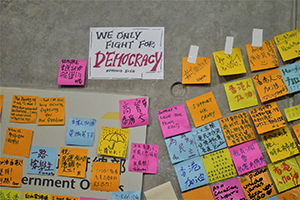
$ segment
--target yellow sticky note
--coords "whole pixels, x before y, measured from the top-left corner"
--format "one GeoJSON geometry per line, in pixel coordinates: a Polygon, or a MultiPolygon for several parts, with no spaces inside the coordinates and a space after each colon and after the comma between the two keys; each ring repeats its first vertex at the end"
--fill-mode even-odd
{"type": "Polygon", "coordinates": [[[298,125],[295,125],[292,127],[297,138],[299,143],[300,143],[300,124],[296,124],[298,125]]]}
{"type": "Polygon", "coordinates": [[[37,112],[38,98],[37,96],[27,96],[17,95],[13,95],[12,102],[10,117],[10,122],[25,123],[36,123],[37,112]]]}
{"type": "Polygon", "coordinates": [[[2,112],[3,101],[4,97],[4,96],[5,95],[0,95],[0,116],[2,112]]]}
{"type": "Polygon", "coordinates": [[[23,166],[23,159],[14,158],[10,158],[0,157],[0,186],[19,187],[21,187],[21,182],[23,166]]]}
{"type": "Polygon", "coordinates": [[[79,200],[79,198],[77,197],[67,196],[57,195],[53,195],[52,193],[51,198],[51,200],[79,200]]]}
{"type": "Polygon", "coordinates": [[[300,105],[296,105],[298,106],[294,106],[289,108],[284,109],[285,114],[287,119],[287,121],[293,121],[299,119],[300,119],[300,105]]]}
{"type": "Polygon", "coordinates": [[[295,58],[300,57],[300,28],[295,30],[294,30],[274,37],[275,42],[283,60],[284,61],[286,61],[295,58]]]}
{"type": "Polygon", "coordinates": [[[5,139],[3,153],[6,154],[12,155],[25,157],[29,157],[30,150],[31,146],[33,131],[28,129],[15,128],[11,127],[7,127],[6,137],[5,139]]]}
{"type": "Polygon", "coordinates": [[[73,148],[62,147],[60,153],[59,166],[58,171],[58,175],[60,176],[77,177],[84,178],[85,176],[88,151],[87,149],[73,148]]]}
{"type": "Polygon", "coordinates": [[[253,47],[252,44],[250,44],[246,45],[247,52],[248,56],[249,63],[250,65],[251,71],[255,71],[267,69],[274,68],[279,66],[279,64],[275,48],[274,41],[272,40],[268,40],[270,41],[265,41],[262,43],[262,47],[253,47]]]}
{"type": "Polygon", "coordinates": [[[298,156],[295,156],[295,158],[300,168],[300,155],[296,155],[298,156]]]}
{"type": "Polygon", "coordinates": [[[294,188],[290,190],[277,195],[278,200],[299,200],[300,198],[300,187],[295,187],[297,188],[294,188]]]}
{"type": "Polygon", "coordinates": [[[181,194],[183,198],[183,200],[198,200],[202,199],[209,200],[215,200],[213,196],[210,188],[209,185],[204,185],[206,186],[199,187],[195,189],[190,190],[186,192],[182,193],[181,194]]]}
{"type": "Polygon", "coordinates": [[[285,127],[269,132],[263,135],[262,136],[262,140],[269,156],[272,162],[275,162],[294,155],[299,153],[298,149],[289,130],[289,129],[286,125],[285,127]]]}
{"type": "Polygon", "coordinates": [[[128,142],[129,138],[129,134],[130,130],[128,129],[124,129],[109,127],[103,126],[102,129],[99,142],[98,149],[98,154],[103,155],[126,158],[125,157],[126,155],[128,142]]]}
{"type": "Polygon", "coordinates": [[[189,57],[183,57],[182,60],[182,84],[206,84],[211,82],[211,72],[210,57],[197,57],[196,63],[191,63],[187,62],[188,58],[189,57]]]}
{"type": "Polygon", "coordinates": [[[93,162],[91,180],[91,190],[110,191],[119,191],[120,170],[120,163],[97,162],[93,162]]]}
{"type": "Polygon", "coordinates": [[[270,173],[277,188],[278,192],[282,192],[286,190],[299,185],[300,183],[300,179],[299,175],[300,173],[300,169],[294,157],[292,157],[285,160],[279,162],[273,163],[268,164],[268,168],[270,173]]]}
{"type": "Polygon", "coordinates": [[[64,125],[65,121],[65,98],[63,97],[56,97],[54,98],[40,98],[39,100],[38,119],[38,125],[64,125]]]}
{"type": "Polygon", "coordinates": [[[21,200],[21,191],[12,190],[4,189],[0,189],[0,199],[3,200],[21,200]]]}
{"type": "Polygon", "coordinates": [[[195,127],[198,127],[205,124],[216,120],[222,118],[222,115],[220,111],[217,103],[213,94],[213,92],[209,92],[207,93],[192,99],[186,101],[189,110],[195,125],[195,127]]]}
{"type": "Polygon", "coordinates": [[[225,53],[224,49],[223,51],[213,52],[213,55],[218,72],[220,76],[230,75],[246,73],[246,71],[243,60],[241,49],[238,47],[232,49],[232,54],[225,54],[225,53]]]}
{"type": "Polygon", "coordinates": [[[258,103],[255,91],[252,80],[251,78],[246,79],[224,84],[224,86],[228,101],[230,108],[231,111],[233,111],[241,109],[258,105],[258,103]]]}
{"type": "Polygon", "coordinates": [[[34,192],[26,192],[26,190],[23,194],[23,200],[46,200],[46,199],[50,200],[51,198],[51,194],[40,193],[34,192]]]}

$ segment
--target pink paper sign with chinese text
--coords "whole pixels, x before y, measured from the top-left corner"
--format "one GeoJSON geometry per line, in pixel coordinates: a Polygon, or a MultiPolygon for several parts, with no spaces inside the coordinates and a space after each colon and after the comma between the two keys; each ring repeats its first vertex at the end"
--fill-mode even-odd
{"type": "Polygon", "coordinates": [[[143,98],[121,100],[119,101],[120,109],[121,127],[124,128],[139,126],[145,125],[149,125],[148,106],[147,98],[145,97],[143,98]]]}
{"type": "Polygon", "coordinates": [[[62,59],[60,63],[60,66],[59,71],[57,84],[60,85],[84,85],[85,75],[87,60],[67,59],[62,59]]]}

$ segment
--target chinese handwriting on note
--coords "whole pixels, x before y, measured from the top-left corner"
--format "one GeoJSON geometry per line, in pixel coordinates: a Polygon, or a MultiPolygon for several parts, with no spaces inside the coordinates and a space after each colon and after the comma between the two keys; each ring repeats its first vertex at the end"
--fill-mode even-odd
{"type": "Polygon", "coordinates": [[[38,121],[38,125],[64,125],[65,117],[65,98],[63,97],[60,98],[58,97],[54,98],[40,98],[39,101],[38,121]]]}
{"type": "Polygon", "coordinates": [[[21,187],[21,183],[23,164],[23,159],[12,158],[8,158],[0,157],[0,186],[19,187],[21,187]]]}
{"type": "Polygon", "coordinates": [[[298,106],[294,106],[289,108],[284,109],[285,114],[286,114],[287,121],[293,121],[299,119],[300,119],[300,105],[296,105],[298,106]]]}
{"type": "Polygon", "coordinates": [[[140,200],[141,198],[141,192],[139,191],[116,191],[118,192],[114,192],[112,193],[113,197],[113,200],[140,200]]]}
{"type": "Polygon", "coordinates": [[[82,60],[66,59],[62,59],[60,63],[59,73],[58,76],[58,80],[57,84],[60,85],[84,85],[87,60],[82,60]]]}
{"type": "Polygon", "coordinates": [[[183,57],[182,60],[182,84],[206,84],[211,82],[211,74],[210,57],[197,57],[196,64],[187,62],[188,58],[187,57],[183,57]]]}
{"type": "Polygon", "coordinates": [[[10,122],[25,123],[36,123],[37,112],[38,98],[37,96],[29,96],[13,95],[11,110],[10,117],[10,122]]]}
{"type": "Polygon", "coordinates": [[[294,125],[293,128],[295,134],[298,140],[299,143],[300,141],[300,124],[296,124],[298,125],[294,125]]]}
{"type": "Polygon", "coordinates": [[[288,89],[289,93],[292,93],[300,91],[300,61],[297,62],[289,65],[283,66],[279,68],[282,76],[288,89]]]}
{"type": "Polygon", "coordinates": [[[211,186],[211,190],[214,196],[215,200],[229,199],[240,200],[246,200],[245,196],[242,189],[241,185],[238,178],[232,178],[234,179],[230,179],[218,184],[211,186]]]}
{"type": "Polygon", "coordinates": [[[24,192],[23,195],[23,200],[50,200],[51,198],[51,194],[40,193],[32,192],[24,192]]]}
{"type": "Polygon", "coordinates": [[[21,200],[21,193],[23,192],[19,191],[12,190],[2,189],[1,187],[0,192],[0,199],[3,200],[21,200]]]}
{"type": "Polygon", "coordinates": [[[53,195],[52,193],[51,197],[52,199],[50,200],[79,200],[79,198],[77,197],[66,196],[58,195],[53,195]]]}

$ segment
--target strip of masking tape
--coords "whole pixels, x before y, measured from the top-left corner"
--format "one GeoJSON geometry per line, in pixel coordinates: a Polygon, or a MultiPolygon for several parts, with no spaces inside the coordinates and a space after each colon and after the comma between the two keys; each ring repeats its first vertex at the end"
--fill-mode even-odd
{"type": "Polygon", "coordinates": [[[253,29],[252,36],[252,46],[255,47],[262,47],[263,35],[263,29],[253,29]]]}
{"type": "Polygon", "coordinates": [[[103,115],[101,119],[114,120],[120,120],[120,113],[118,112],[108,112],[104,115],[103,115]]]}
{"type": "Polygon", "coordinates": [[[195,64],[197,59],[199,47],[200,46],[192,45],[191,44],[190,48],[187,62],[189,63],[193,63],[195,64]]]}
{"type": "Polygon", "coordinates": [[[227,36],[226,39],[225,45],[225,49],[224,53],[227,54],[232,54],[233,43],[234,41],[234,37],[230,36],[227,36]]]}

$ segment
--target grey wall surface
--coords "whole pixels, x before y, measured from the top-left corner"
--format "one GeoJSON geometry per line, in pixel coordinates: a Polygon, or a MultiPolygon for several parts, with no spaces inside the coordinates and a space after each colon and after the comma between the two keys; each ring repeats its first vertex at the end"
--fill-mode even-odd
{"type": "MultiPolygon", "coordinates": [[[[0,10],[1,16],[1,72],[1,87],[11,87],[100,92],[108,93],[145,95],[150,97],[150,122],[147,133],[147,143],[160,145],[158,172],[156,175],[144,175],[144,191],[166,182],[170,180],[179,199],[181,198],[180,189],[176,176],[167,151],[156,114],[157,110],[183,103],[187,100],[208,92],[213,91],[223,117],[238,113],[248,109],[231,112],[228,105],[223,85],[227,82],[251,77],[259,72],[251,73],[249,65],[245,45],[251,43],[253,27],[264,29],[263,40],[271,40],[275,36],[295,29],[300,27],[300,2],[296,0],[232,0],[164,1],[96,1],[84,0],[80,1],[64,0],[50,1],[36,0],[32,1],[14,0],[1,0],[0,10]],[[159,26],[165,27],[165,55],[164,59],[165,73],[165,80],[87,80],[84,87],[62,87],[56,85],[60,59],[88,59],[89,27],[157,27],[159,26]],[[173,96],[171,90],[173,84],[181,81],[182,57],[187,57],[190,45],[196,45],[200,46],[198,56],[211,57],[212,78],[211,84],[203,85],[187,85],[183,88],[180,84],[173,87],[173,96]],[[213,52],[223,50],[226,36],[234,36],[234,47],[240,47],[242,51],[247,73],[242,75],[219,77],[212,56],[213,52]],[[180,96],[182,90],[186,90],[185,94],[180,96]]],[[[300,104],[300,93],[289,95],[275,100],[282,111],[286,108],[300,104]]],[[[284,63],[277,51],[280,66],[300,60],[299,58],[284,63]]],[[[195,126],[187,110],[191,126],[195,126]]],[[[299,120],[289,124],[290,129],[292,125],[299,124],[299,120]]],[[[269,158],[264,151],[265,158],[269,158]]],[[[261,141],[259,136],[256,141],[261,141]]]]}

